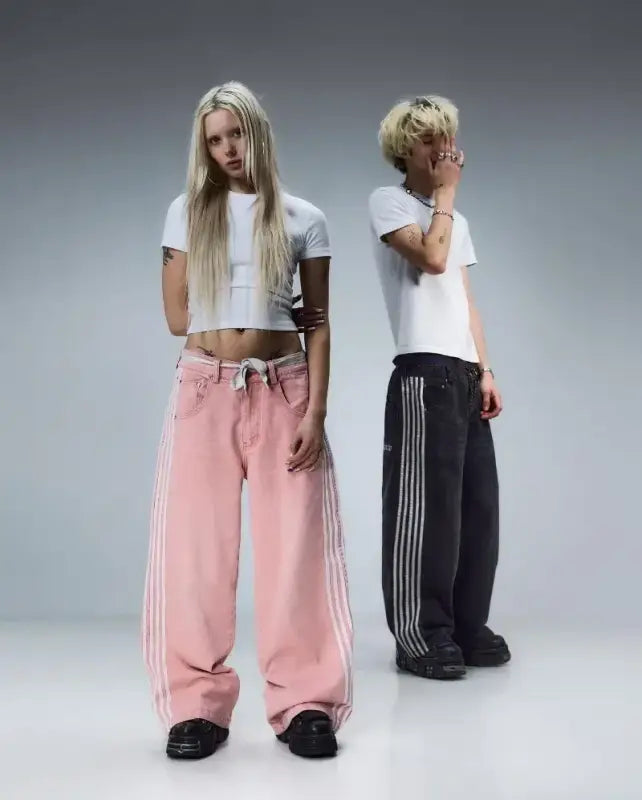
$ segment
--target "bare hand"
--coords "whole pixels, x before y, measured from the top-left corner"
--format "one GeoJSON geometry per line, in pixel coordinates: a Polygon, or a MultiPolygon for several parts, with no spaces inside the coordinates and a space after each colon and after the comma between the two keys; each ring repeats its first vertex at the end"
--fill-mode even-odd
{"type": "Polygon", "coordinates": [[[312,470],[316,466],[323,447],[324,426],[322,419],[307,414],[298,426],[291,444],[291,454],[286,463],[288,471],[295,472],[312,470]]]}
{"type": "MultiPolygon", "coordinates": [[[[299,333],[303,333],[315,330],[319,326],[324,324],[326,320],[324,310],[320,308],[303,306],[298,308],[292,308],[292,317],[297,327],[299,333]]],[[[302,295],[299,294],[293,298],[293,305],[302,299],[302,295]]]]}
{"type": "Polygon", "coordinates": [[[503,411],[502,399],[493,377],[490,373],[486,372],[482,376],[480,384],[482,399],[482,407],[481,418],[485,420],[489,420],[497,417],[503,411]]]}
{"type": "Polygon", "coordinates": [[[457,151],[454,138],[442,137],[444,138],[436,140],[437,156],[433,166],[431,162],[433,185],[437,188],[446,188],[455,189],[459,182],[464,162],[464,155],[463,151],[457,151]]]}

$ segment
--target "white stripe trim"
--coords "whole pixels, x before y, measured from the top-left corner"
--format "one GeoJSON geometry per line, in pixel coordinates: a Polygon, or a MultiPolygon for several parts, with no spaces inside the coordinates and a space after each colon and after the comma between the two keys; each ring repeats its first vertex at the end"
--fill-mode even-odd
{"type": "Polygon", "coordinates": [[[425,434],[425,421],[423,399],[424,379],[416,376],[413,380],[414,391],[415,423],[414,439],[415,453],[413,468],[415,480],[416,512],[412,534],[413,560],[411,567],[414,583],[414,593],[411,597],[411,615],[409,619],[409,624],[412,628],[414,637],[420,650],[420,656],[426,652],[427,646],[420,629],[420,618],[422,564],[420,554],[423,549],[423,524],[425,516],[425,452],[423,446],[425,434]]]}
{"type": "Polygon", "coordinates": [[[329,443],[326,438],[326,445],[329,453],[331,470],[330,475],[331,497],[334,507],[334,516],[337,523],[337,543],[339,558],[339,586],[342,603],[343,619],[346,631],[346,638],[345,642],[346,648],[347,673],[346,680],[346,701],[339,722],[339,726],[343,725],[352,712],[353,696],[353,673],[352,669],[353,635],[353,624],[349,601],[349,595],[347,571],[345,560],[345,545],[339,497],[336,482],[336,473],[333,456],[329,443]]]}
{"type": "Polygon", "coordinates": [[[167,668],[166,619],[166,552],[167,530],[167,511],[170,477],[173,459],[176,408],[182,370],[178,370],[178,377],[172,399],[171,414],[171,434],[169,440],[168,455],[162,513],[162,532],[161,571],[161,646],[163,690],[165,697],[164,718],[166,718],[168,729],[171,725],[172,716],[171,705],[171,696],[167,668]]]}
{"type": "Polygon", "coordinates": [[[148,623],[146,657],[151,679],[154,706],[161,720],[168,730],[171,725],[171,697],[167,672],[166,649],[166,606],[165,583],[166,524],[168,492],[172,461],[175,427],[175,413],[182,372],[179,368],[176,373],[167,409],[159,453],[151,525],[150,558],[148,570],[146,606],[149,610],[147,616],[148,623]]]}
{"type": "Polygon", "coordinates": [[[420,630],[421,581],[424,525],[425,519],[425,423],[423,399],[424,378],[409,377],[401,379],[402,414],[401,456],[397,520],[393,553],[393,614],[396,638],[411,656],[419,657],[428,649],[420,630]]]}
{"type": "Polygon", "coordinates": [[[324,435],[323,472],[323,506],[324,552],[327,600],[344,674],[344,690],[343,705],[333,707],[333,726],[335,730],[341,727],[351,712],[352,704],[352,622],[343,554],[343,538],[338,495],[335,479],[333,458],[328,439],[324,435]]]}
{"type": "Polygon", "coordinates": [[[404,579],[403,567],[406,562],[405,552],[408,524],[408,490],[409,468],[408,462],[410,433],[409,426],[408,395],[408,381],[403,377],[401,383],[402,405],[402,431],[401,456],[397,521],[394,548],[393,574],[395,583],[393,596],[395,607],[395,627],[397,638],[403,646],[411,655],[415,655],[415,650],[403,623],[404,619],[403,609],[405,592],[408,583],[404,579]]]}

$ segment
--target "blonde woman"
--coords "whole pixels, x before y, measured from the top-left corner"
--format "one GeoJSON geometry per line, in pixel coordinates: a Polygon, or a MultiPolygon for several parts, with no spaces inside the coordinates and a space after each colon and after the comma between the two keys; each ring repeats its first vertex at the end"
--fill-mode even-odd
{"type": "Polygon", "coordinates": [[[232,81],[207,91],[195,111],[186,189],[169,207],[162,239],[164,312],[171,333],[188,337],[177,366],[159,452],[145,599],[143,643],[157,711],[168,732],[167,755],[176,758],[208,757],[226,738],[239,691],[239,678],[226,660],[234,644],[242,482],[248,480],[255,570],[254,590],[259,664],[264,678],[267,718],[278,738],[295,754],[310,757],[334,755],[337,749],[335,734],[351,713],[352,628],[343,552],[343,537],[332,457],[324,431],[329,374],[330,330],[324,314],[304,317],[306,352],[302,348],[292,310],[293,278],[298,266],[305,308],[327,309],[330,250],[324,214],[310,203],[285,193],[279,183],[271,126],[256,97],[243,85],[232,81]]]}
{"type": "Polygon", "coordinates": [[[388,625],[396,641],[396,659],[399,669],[428,678],[443,679],[463,677],[467,665],[488,666],[503,664],[511,658],[505,640],[486,627],[498,555],[498,480],[490,420],[500,415],[502,403],[488,357],[480,316],[473,299],[467,271],[477,260],[466,220],[455,208],[455,198],[465,156],[455,145],[459,111],[449,100],[436,96],[424,96],[396,104],[381,123],[379,137],[384,158],[403,175],[402,182],[376,189],[370,196],[369,207],[374,251],[397,353],[386,400],[383,466],[383,587],[388,625]]]}

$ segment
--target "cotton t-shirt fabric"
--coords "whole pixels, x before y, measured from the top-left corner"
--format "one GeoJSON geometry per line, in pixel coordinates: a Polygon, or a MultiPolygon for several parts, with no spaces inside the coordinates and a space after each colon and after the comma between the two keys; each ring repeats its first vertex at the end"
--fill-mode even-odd
{"type": "Polygon", "coordinates": [[[432,200],[421,195],[423,202],[398,185],[379,187],[369,196],[370,228],[375,259],[397,354],[421,352],[433,352],[477,363],[479,359],[470,327],[469,308],[461,267],[473,266],[477,261],[467,222],[464,216],[456,210],[445,272],[438,275],[424,273],[412,265],[398,252],[381,240],[382,236],[412,224],[417,224],[425,235],[430,225],[432,216],[432,200]]]}
{"type": "MultiPolygon", "coordinates": [[[[215,309],[200,308],[193,298],[189,299],[190,322],[187,333],[228,328],[252,328],[270,330],[297,330],[291,314],[293,282],[299,261],[319,257],[329,257],[331,253],[326,218],[322,211],[303,199],[284,193],[282,194],[287,232],[291,243],[291,258],[287,266],[287,279],[281,294],[269,293],[267,299],[261,290],[259,268],[253,252],[254,205],[258,195],[229,191],[228,196],[228,234],[230,273],[229,284],[218,291],[215,309]]],[[[166,217],[162,238],[162,246],[187,252],[188,227],[187,222],[186,194],[181,194],[170,204],[166,217]]]]}

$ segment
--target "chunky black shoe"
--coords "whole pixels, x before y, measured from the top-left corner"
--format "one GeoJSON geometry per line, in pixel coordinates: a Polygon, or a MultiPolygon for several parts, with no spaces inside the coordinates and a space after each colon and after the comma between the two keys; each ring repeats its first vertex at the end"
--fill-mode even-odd
{"type": "Polygon", "coordinates": [[[495,633],[489,628],[485,626],[481,631],[472,637],[465,637],[461,635],[456,635],[456,639],[460,645],[464,656],[465,662],[468,666],[484,667],[499,666],[508,662],[512,657],[506,642],[503,637],[495,633]]]}
{"type": "Polygon", "coordinates": [[[331,721],[327,714],[316,710],[306,710],[296,715],[283,733],[277,735],[279,741],[289,744],[290,751],[296,755],[309,758],[315,758],[335,756],[338,748],[331,721]]]}
{"type": "Polygon", "coordinates": [[[425,654],[420,657],[412,657],[397,645],[396,662],[398,669],[426,678],[441,680],[449,680],[461,678],[466,674],[466,668],[463,655],[459,647],[449,637],[429,647],[425,654]]]}
{"type": "Polygon", "coordinates": [[[166,751],[167,756],[174,759],[200,759],[212,755],[219,745],[228,739],[229,729],[221,727],[209,721],[202,719],[191,719],[177,724],[172,727],[169,733],[166,751]]]}

